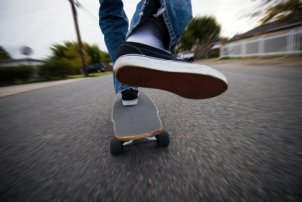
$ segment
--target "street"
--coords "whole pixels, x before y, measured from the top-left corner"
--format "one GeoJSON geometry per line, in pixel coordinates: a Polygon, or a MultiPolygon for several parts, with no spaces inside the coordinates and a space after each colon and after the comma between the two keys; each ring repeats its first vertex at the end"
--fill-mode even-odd
{"type": "Polygon", "coordinates": [[[154,101],[158,107],[163,124],[170,135],[170,145],[166,148],[157,147],[155,142],[132,145],[121,156],[111,156],[109,146],[113,132],[111,118],[111,108],[115,97],[112,84],[112,75],[83,79],[75,82],[58,85],[0,98],[0,201],[156,201],[298,201],[302,200],[302,73],[301,64],[286,66],[275,64],[250,65],[228,62],[210,64],[224,73],[229,82],[229,89],[223,94],[215,98],[204,100],[188,100],[167,92],[151,89],[143,89],[154,101]]]}

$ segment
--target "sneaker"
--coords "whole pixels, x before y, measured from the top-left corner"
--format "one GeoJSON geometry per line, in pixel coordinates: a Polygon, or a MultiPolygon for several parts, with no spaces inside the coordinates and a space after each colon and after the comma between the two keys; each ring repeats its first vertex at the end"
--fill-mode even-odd
{"type": "Polygon", "coordinates": [[[137,105],[138,101],[138,90],[131,88],[128,89],[121,92],[122,96],[122,102],[123,106],[130,106],[137,105]]]}
{"type": "Polygon", "coordinates": [[[142,87],[159,89],[169,91],[185,98],[198,99],[204,99],[214,97],[224,92],[227,88],[227,80],[220,72],[210,67],[204,65],[194,64],[182,61],[178,59],[169,52],[143,44],[132,42],[124,42],[119,48],[117,55],[118,56],[113,68],[117,78],[121,82],[129,85],[142,87]]]}

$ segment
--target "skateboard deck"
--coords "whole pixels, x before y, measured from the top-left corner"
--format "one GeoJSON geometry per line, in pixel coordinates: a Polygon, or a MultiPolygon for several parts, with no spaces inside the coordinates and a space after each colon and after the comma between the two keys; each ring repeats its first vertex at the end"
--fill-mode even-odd
{"type": "Polygon", "coordinates": [[[169,143],[169,137],[167,132],[163,130],[163,127],[159,116],[159,112],[157,108],[153,102],[144,92],[140,91],[139,96],[138,104],[134,106],[122,106],[122,96],[118,95],[114,103],[112,111],[112,119],[114,132],[114,136],[111,142],[111,153],[115,154],[120,153],[123,149],[123,143],[134,140],[143,138],[147,138],[156,136],[156,140],[160,146],[167,146],[169,143]]]}
{"type": "Polygon", "coordinates": [[[123,141],[127,141],[139,138],[148,137],[161,133],[162,129],[162,125],[161,121],[159,117],[158,110],[151,99],[144,93],[140,91],[139,96],[139,101],[137,105],[133,106],[122,106],[122,98],[120,94],[115,101],[113,108],[112,115],[112,119],[114,127],[114,134],[117,139],[123,141]]]}

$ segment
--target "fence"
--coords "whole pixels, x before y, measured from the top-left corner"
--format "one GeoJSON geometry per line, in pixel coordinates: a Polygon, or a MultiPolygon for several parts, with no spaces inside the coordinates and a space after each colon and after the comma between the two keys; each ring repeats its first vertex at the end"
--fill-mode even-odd
{"type": "Polygon", "coordinates": [[[302,54],[302,26],[297,28],[288,30],[287,31],[272,33],[238,41],[229,43],[221,47],[220,52],[220,57],[240,57],[259,56],[282,55],[293,55],[302,54]]]}

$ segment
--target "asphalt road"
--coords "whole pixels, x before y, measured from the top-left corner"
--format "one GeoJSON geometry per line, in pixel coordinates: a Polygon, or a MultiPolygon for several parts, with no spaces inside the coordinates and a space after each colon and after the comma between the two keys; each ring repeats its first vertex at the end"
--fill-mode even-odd
{"type": "Polygon", "coordinates": [[[226,63],[216,65],[228,78],[230,86],[227,92],[216,98],[205,100],[188,100],[166,92],[155,90],[145,90],[153,99],[159,108],[164,127],[170,134],[170,144],[168,148],[158,148],[155,143],[138,144],[129,147],[125,153],[117,157],[110,155],[109,146],[113,131],[110,117],[112,103],[115,96],[112,89],[111,76],[85,79],[80,81],[36,90],[0,99],[0,201],[154,201],[302,201],[302,69],[300,64],[295,66],[269,65],[247,65],[226,63]]]}

